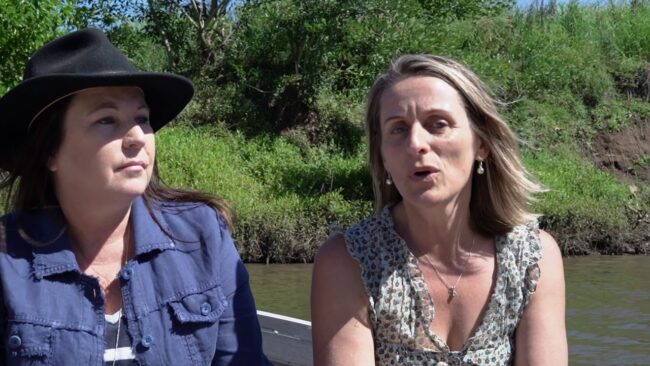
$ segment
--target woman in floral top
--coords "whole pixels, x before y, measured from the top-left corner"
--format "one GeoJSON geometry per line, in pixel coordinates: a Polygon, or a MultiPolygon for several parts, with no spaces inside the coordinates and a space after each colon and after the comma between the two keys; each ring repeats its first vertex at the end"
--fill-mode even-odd
{"type": "Polygon", "coordinates": [[[312,317],[315,364],[324,365],[567,365],[564,281],[561,253],[555,240],[537,226],[536,217],[528,207],[533,195],[543,189],[530,178],[522,163],[515,136],[497,112],[494,100],[478,77],[458,62],[443,57],[427,55],[407,55],[399,58],[378,78],[369,94],[367,114],[369,157],[375,192],[376,214],[349,229],[332,235],[317,254],[314,270],[312,292],[312,317]]]}

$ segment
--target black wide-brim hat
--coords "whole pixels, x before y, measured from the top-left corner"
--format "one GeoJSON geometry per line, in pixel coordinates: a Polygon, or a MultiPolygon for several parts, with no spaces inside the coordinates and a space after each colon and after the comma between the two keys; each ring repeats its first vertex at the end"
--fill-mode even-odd
{"type": "Polygon", "coordinates": [[[140,71],[112,44],[101,30],[89,28],[70,33],[48,43],[34,53],[27,63],[22,82],[4,95],[0,100],[0,169],[11,172],[20,161],[16,155],[29,137],[29,130],[33,121],[50,106],[58,101],[79,91],[94,87],[121,86],[134,86],[142,89],[150,111],[150,119],[152,127],[156,131],[177,116],[192,98],[194,93],[194,86],[190,80],[182,76],[168,73],[140,71]]]}

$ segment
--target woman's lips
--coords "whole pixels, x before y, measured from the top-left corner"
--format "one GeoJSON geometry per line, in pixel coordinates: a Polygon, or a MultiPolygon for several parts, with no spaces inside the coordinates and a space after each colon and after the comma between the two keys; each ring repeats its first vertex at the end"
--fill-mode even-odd
{"type": "Polygon", "coordinates": [[[147,166],[144,162],[140,161],[133,161],[122,165],[118,167],[117,171],[125,171],[134,172],[141,171],[145,170],[147,166]]]}
{"type": "Polygon", "coordinates": [[[418,169],[414,171],[411,175],[411,178],[418,181],[431,181],[439,171],[438,169],[432,168],[421,168],[423,169],[418,169]]]}

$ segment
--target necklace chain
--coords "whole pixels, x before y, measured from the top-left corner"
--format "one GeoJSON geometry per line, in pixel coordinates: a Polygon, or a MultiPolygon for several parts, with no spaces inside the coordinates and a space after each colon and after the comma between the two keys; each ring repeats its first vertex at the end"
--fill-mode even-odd
{"type": "MultiPolygon", "coordinates": [[[[113,361],[112,366],[115,366],[116,362],[117,349],[119,345],[120,334],[122,319],[123,312],[122,311],[122,307],[120,307],[118,319],[118,325],[117,329],[116,340],[114,349],[115,349],[113,361]]],[[[129,249],[130,237],[131,239],[130,230],[130,225],[127,225],[126,241],[124,251],[124,266],[126,267],[128,260],[129,252],[128,254],[129,249]]],[[[120,290],[121,292],[121,285],[120,290]]]]}
{"type": "Polygon", "coordinates": [[[473,238],[472,243],[470,250],[466,256],[461,273],[455,281],[453,286],[450,286],[427,255],[423,255],[423,256],[427,262],[432,268],[445,287],[447,288],[449,295],[451,301],[458,295],[457,287],[466,269],[473,254],[474,247],[475,243],[475,238],[473,238]]]}
{"type": "Polygon", "coordinates": [[[46,242],[41,242],[31,238],[25,231],[21,228],[18,229],[18,233],[22,239],[31,245],[37,247],[43,247],[48,246],[53,243],[60,239],[67,229],[67,227],[63,226],[57,235],[57,236],[50,240],[46,242]]]}
{"type": "MultiPolygon", "coordinates": [[[[126,239],[124,245],[124,249],[123,253],[124,261],[122,266],[126,266],[128,262],[129,252],[130,246],[129,246],[131,238],[130,231],[130,225],[127,225],[126,239]]],[[[123,313],[121,307],[118,311],[118,318],[116,338],[114,350],[116,351],[119,345],[120,333],[121,329],[122,317],[123,313]]],[[[97,271],[91,266],[86,267],[95,274],[102,280],[106,282],[107,284],[104,291],[105,291],[109,288],[112,281],[108,281],[104,276],[97,271]]],[[[81,251],[78,251],[81,257],[88,265],[89,262],[81,251]]],[[[112,353],[114,356],[112,364],[114,366],[116,365],[116,360],[117,352],[112,353]]],[[[119,270],[116,277],[119,278],[119,270]]]]}

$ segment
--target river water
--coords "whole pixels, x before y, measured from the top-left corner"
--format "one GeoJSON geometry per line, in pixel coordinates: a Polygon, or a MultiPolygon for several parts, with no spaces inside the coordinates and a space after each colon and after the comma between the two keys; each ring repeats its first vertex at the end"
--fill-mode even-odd
{"type": "MultiPolygon", "coordinates": [[[[650,256],[585,256],[564,259],[567,300],[567,326],[570,356],[570,365],[582,366],[603,365],[629,365],[650,366],[650,256]]],[[[266,265],[248,264],[252,288],[256,299],[257,309],[309,320],[309,293],[312,264],[266,265]]]]}

